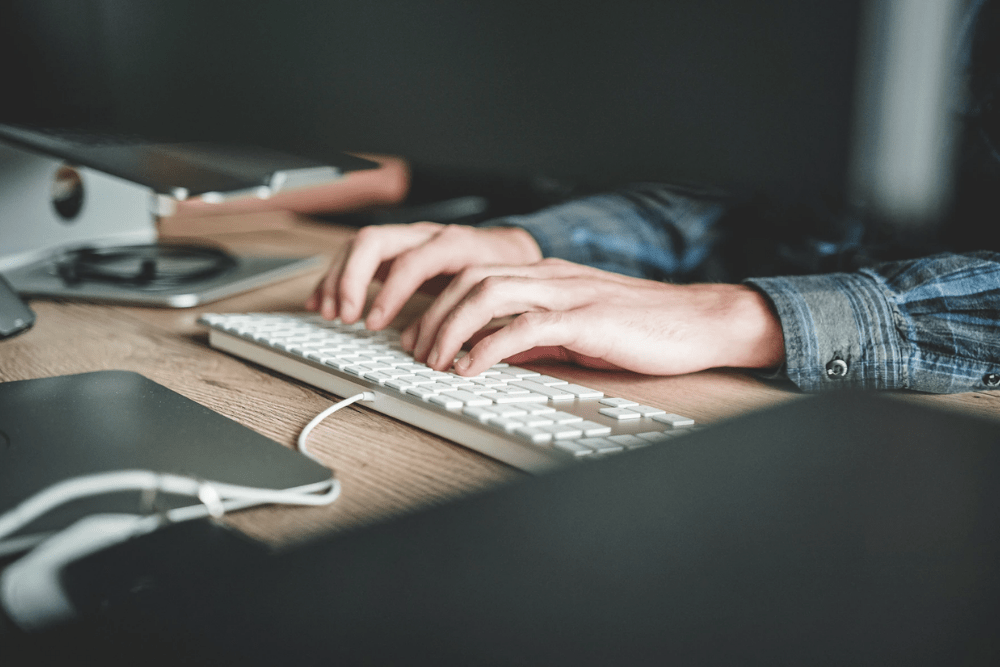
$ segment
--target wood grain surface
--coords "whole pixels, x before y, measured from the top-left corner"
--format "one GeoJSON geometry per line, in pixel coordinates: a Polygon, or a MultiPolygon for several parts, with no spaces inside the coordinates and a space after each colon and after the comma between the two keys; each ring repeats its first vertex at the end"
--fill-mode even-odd
{"type": "MultiPolygon", "coordinates": [[[[31,331],[0,343],[0,382],[113,369],[135,371],[290,448],[308,420],[339,398],[208,347],[206,330],[195,322],[202,312],[302,311],[302,304],[324,272],[320,270],[198,308],[186,310],[101,305],[55,300],[32,300],[38,319],[31,331]]],[[[343,482],[343,497],[328,508],[259,508],[229,515],[226,520],[250,535],[278,546],[384,519],[521,479],[525,475],[503,464],[356,404],[338,413],[313,431],[312,448],[343,482]]],[[[747,373],[723,369],[670,378],[588,370],[566,365],[532,365],[535,370],[692,417],[707,424],[801,397],[786,385],[765,382],[747,373]]],[[[249,254],[334,255],[351,237],[354,231],[278,212],[236,216],[164,220],[160,232],[167,238],[198,236],[209,238],[233,250],[249,254]]],[[[992,419],[1000,419],[1000,392],[975,392],[950,396],[904,395],[903,400],[926,402],[992,419]]],[[[427,297],[415,298],[397,324],[416,314],[427,297]]]]}

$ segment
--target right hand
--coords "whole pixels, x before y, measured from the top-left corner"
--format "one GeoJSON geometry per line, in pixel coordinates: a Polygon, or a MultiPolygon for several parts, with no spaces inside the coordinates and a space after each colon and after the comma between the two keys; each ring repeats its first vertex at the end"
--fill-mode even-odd
{"type": "Polygon", "coordinates": [[[542,259],[541,251],[531,235],[519,228],[481,228],[425,222],[409,224],[363,227],[351,242],[335,260],[306,303],[306,310],[317,311],[326,319],[338,318],[347,323],[357,322],[362,315],[368,288],[377,275],[384,275],[383,286],[374,300],[366,321],[368,329],[379,330],[390,324],[405,304],[425,281],[440,275],[454,275],[471,266],[490,265],[523,265],[532,264],[542,259]]]}

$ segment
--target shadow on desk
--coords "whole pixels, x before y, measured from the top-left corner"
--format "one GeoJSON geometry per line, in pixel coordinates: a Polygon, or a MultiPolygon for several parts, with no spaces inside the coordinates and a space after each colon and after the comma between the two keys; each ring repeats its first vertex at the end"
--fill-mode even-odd
{"type": "Polygon", "coordinates": [[[582,466],[280,553],[266,554],[235,539],[195,539],[187,556],[165,564],[159,546],[138,539],[67,569],[65,584],[87,621],[74,628],[29,642],[29,647],[47,646],[57,638],[80,654],[114,660],[259,664],[626,665],[681,663],[811,663],[995,664],[1000,650],[995,624],[1000,608],[1000,434],[994,424],[874,396],[849,394],[807,399],[721,424],[670,445],[582,466]]]}

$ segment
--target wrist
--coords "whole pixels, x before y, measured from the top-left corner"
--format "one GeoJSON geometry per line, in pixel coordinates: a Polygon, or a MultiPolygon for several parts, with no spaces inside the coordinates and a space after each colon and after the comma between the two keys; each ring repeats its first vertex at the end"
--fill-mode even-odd
{"type": "Polygon", "coordinates": [[[731,367],[763,369],[778,367],[785,360],[784,337],[780,319],[772,303],[764,294],[746,285],[731,285],[733,292],[728,319],[729,343],[726,347],[726,363],[720,364],[731,367]]]}
{"type": "Polygon", "coordinates": [[[538,243],[530,233],[518,227],[495,227],[485,229],[491,238],[500,241],[495,247],[504,249],[499,263],[515,265],[533,264],[543,259],[543,254],[538,243]]]}

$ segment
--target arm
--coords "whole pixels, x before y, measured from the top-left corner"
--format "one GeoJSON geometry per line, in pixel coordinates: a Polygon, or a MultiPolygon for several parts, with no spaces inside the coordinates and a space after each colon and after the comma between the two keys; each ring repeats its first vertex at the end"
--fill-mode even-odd
{"type": "Polygon", "coordinates": [[[938,393],[994,389],[1000,386],[1000,253],[978,252],[964,255],[946,254],[919,259],[885,263],[854,273],[779,278],[760,278],[746,281],[766,294],[777,311],[784,334],[786,357],[785,372],[802,390],[815,391],[844,387],[871,389],[907,389],[938,393]]]}

